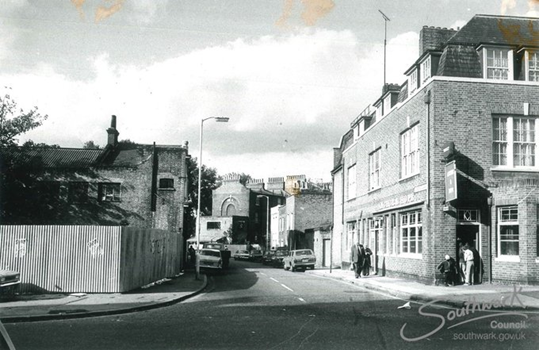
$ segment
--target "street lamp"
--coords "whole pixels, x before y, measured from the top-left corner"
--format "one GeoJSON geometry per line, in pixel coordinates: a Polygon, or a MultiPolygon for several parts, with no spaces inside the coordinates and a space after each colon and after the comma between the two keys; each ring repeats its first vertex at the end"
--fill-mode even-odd
{"type": "Polygon", "coordinates": [[[269,208],[269,196],[263,195],[257,195],[257,198],[265,197],[266,201],[267,214],[266,215],[266,251],[269,251],[269,213],[270,215],[269,208]]]}
{"type": "Polygon", "coordinates": [[[201,192],[202,170],[202,161],[203,139],[203,125],[206,120],[214,119],[218,122],[228,122],[230,118],[226,117],[219,117],[215,116],[202,119],[200,126],[200,139],[199,160],[198,177],[197,206],[196,229],[197,246],[196,263],[196,280],[200,279],[200,255],[199,257],[200,249],[200,227],[201,205],[201,192]]]}

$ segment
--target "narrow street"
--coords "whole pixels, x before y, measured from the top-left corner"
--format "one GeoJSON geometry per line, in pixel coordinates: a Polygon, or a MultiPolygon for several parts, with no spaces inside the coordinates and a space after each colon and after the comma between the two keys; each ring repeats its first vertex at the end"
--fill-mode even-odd
{"type": "Polygon", "coordinates": [[[448,329],[449,323],[446,316],[451,309],[425,307],[421,314],[417,311],[421,305],[412,303],[412,309],[399,308],[405,301],[370,291],[347,283],[315,276],[306,272],[293,272],[267,267],[258,263],[233,261],[228,272],[209,276],[210,282],[205,292],[191,299],[175,305],[144,312],[114,316],[58,321],[7,324],[6,327],[17,349],[272,349],[358,349],[368,344],[369,349],[441,349],[461,347],[480,349],[535,348],[534,340],[537,336],[537,314],[492,316],[487,313],[469,315],[450,322],[453,328],[448,329]],[[492,329],[492,320],[499,322],[525,322],[527,329],[492,329]],[[470,337],[484,337],[487,333],[496,339],[470,339],[470,337]],[[413,343],[402,338],[421,338],[413,343]],[[443,318],[446,318],[444,327],[440,327],[443,318]]]}

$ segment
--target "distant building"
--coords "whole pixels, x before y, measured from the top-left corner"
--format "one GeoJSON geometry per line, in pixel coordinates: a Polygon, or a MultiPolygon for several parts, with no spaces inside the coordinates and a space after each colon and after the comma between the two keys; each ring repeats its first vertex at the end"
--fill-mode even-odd
{"type": "Polygon", "coordinates": [[[481,255],[484,268],[483,280],[517,283],[539,283],[539,264],[537,223],[539,219],[539,164],[537,160],[539,109],[537,102],[539,94],[539,18],[476,15],[460,30],[426,27],[421,30],[419,57],[405,73],[408,78],[404,84],[383,86],[381,97],[354,119],[335,150],[333,174],[334,201],[333,255],[345,269],[350,263],[350,247],[357,241],[373,249],[375,271],[380,274],[405,276],[424,281],[433,281],[437,264],[448,254],[458,259],[458,243],[474,245],[481,255]]]}

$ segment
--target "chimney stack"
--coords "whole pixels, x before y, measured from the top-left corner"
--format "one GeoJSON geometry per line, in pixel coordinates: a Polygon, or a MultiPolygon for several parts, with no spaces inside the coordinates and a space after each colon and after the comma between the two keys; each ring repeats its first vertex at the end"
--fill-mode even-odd
{"type": "Polygon", "coordinates": [[[443,46],[457,31],[453,29],[449,28],[431,27],[424,25],[420,33],[419,52],[420,57],[425,51],[431,50],[440,50],[443,46]]]}
{"type": "Polygon", "coordinates": [[[118,137],[119,133],[116,128],[116,116],[112,115],[110,128],[107,129],[108,137],[107,145],[111,145],[112,147],[116,147],[118,144],[118,137]]]}

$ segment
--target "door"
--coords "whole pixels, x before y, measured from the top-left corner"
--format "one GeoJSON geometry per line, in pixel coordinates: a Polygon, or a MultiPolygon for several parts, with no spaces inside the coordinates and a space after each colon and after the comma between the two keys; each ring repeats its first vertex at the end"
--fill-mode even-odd
{"type": "Polygon", "coordinates": [[[323,239],[323,257],[322,266],[325,267],[329,267],[331,262],[330,263],[331,255],[331,248],[330,239],[323,239]]]}

